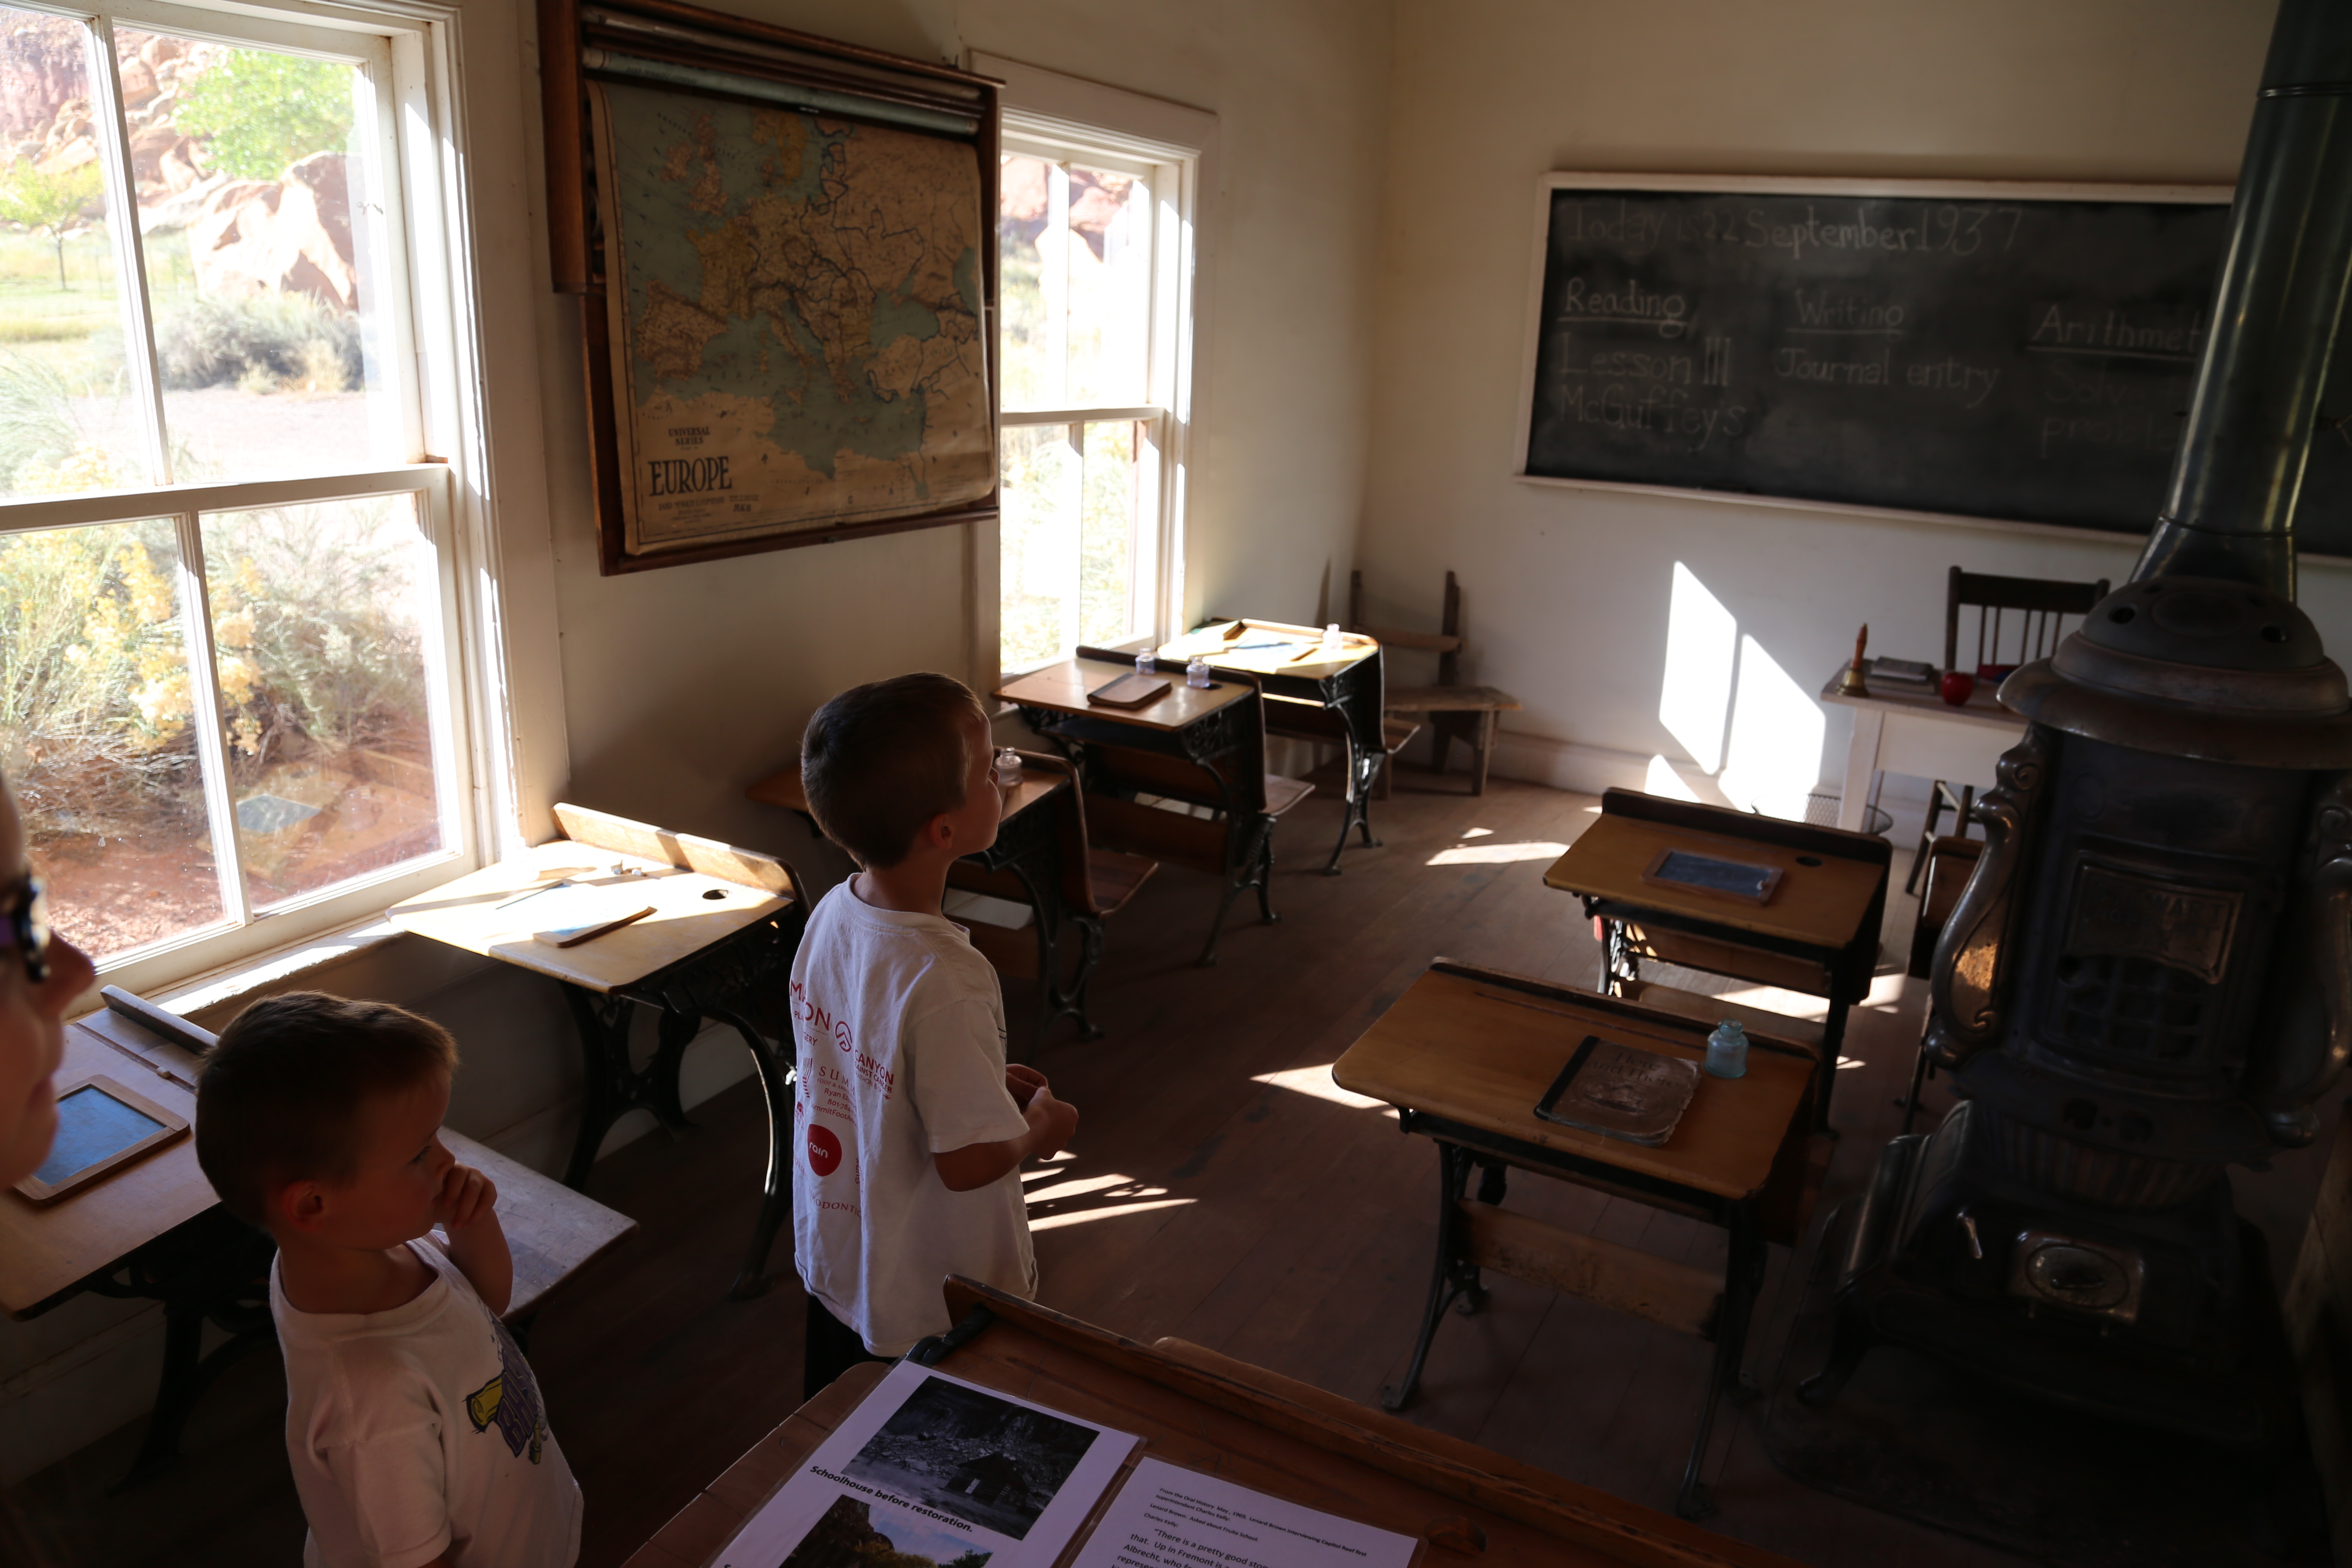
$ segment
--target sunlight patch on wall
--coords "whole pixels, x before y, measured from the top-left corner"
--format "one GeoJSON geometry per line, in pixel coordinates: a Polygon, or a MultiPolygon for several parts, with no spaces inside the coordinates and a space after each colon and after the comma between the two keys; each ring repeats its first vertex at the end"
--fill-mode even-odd
{"type": "Polygon", "coordinates": [[[1665,661],[1659,709],[1660,721],[1705,773],[1713,774],[1722,764],[1727,716],[1731,703],[1738,633],[1735,617],[1684,563],[1674,566],[1665,661]]]}
{"type": "Polygon", "coordinates": [[[1643,787],[1645,792],[1654,795],[1698,803],[1701,797],[1680,775],[1670,762],[1662,754],[1654,754],[1648,765],[1643,787]]]}
{"type": "Polygon", "coordinates": [[[1826,721],[1820,708],[1751,635],[1740,637],[1738,687],[1728,746],[1728,758],[1719,782],[1727,797],[1737,806],[1790,820],[1803,820],[1808,796],[1819,782],[1826,721]]]}

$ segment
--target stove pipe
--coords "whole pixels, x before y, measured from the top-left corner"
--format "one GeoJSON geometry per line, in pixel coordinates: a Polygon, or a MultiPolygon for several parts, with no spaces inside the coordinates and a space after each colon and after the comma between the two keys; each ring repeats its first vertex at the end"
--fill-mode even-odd
{"type": "Polygon", "coordinates": [[[2336,0],[2284,0],[2276,20],[2231,216],[2231,232],[2208,344],[2197,375],[2187,426],[2159,520],[2133,574],[2134,580],[2168,574],[2257,584],[2292,600],[2295,591],[2292,519],[2346,291],[2346,258],[2352,254],[2352,9],[2336,0]]]}

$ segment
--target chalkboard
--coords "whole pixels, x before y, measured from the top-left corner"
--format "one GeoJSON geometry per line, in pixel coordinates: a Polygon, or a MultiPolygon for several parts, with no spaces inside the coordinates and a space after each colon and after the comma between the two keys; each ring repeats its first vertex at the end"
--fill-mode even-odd
{"type": "MultiPolygon", "coordinates": [[[[2145,535],[2160,510],[2202,348],[2227,233],[2227,190],[1559,175],[1543,182],[1523,436],[1525,477],[1677,488],[2145,535]]],[[[2352,426],[2324,428],[2308,468],[2296,528],[2305,552],[2352,556],[2352,426]]],[[[2323,416],[2352,411],[2352,355],[2339,355],[2323,416]]]]}

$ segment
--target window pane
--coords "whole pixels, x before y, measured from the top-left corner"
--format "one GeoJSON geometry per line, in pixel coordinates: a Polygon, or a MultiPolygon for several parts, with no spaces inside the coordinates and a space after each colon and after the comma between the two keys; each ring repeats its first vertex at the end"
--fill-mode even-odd
{"type": "Polygon", "coordinates": [[[1009,154],[1003,157],[1000,176],[1000,310],[1001,406],[1011,410],[1061,407],[1062,367],[1048,349],[1049,324],[1039,246],[1049,215],[1052,166],[1041,159],[1009,154]]]}
{"type": "Polygon", "coordinates": [[[1137,524],[1139,479],[1137,425],[1133,421],[1095,422],[1085,426],[1083,510],[1080,534],[1080,640],[1095,645],[1123,640],[1149,627],[1139,625],[1138,558],[1139,553],[1137,524]]]}
{"type": "Polygon", "coordinates": [[[1029,668],[1063,656],[1078,640],[1080,464],[1066,426],[1008,426],[1002,431],[1002,487],[1001,643],[1003,664],[1009,669],[1029,668]]]}
{"type": "Polygon", "coordinates": [[[59,494],[150,483],[145,436],[125,372],[123,319],[103,187],[103,160],[93,121],[84,23],[0,7],[0,496],[59,494]]]}
{"type": "Polygon", "coordinates": [[[1062,247],[1067,265],[1069,406],[1137,405],[1148,401],[1147,359],[1150,320],[1149,193],[1137,176],[1069,165],[1068,220],[1062,247]]]}
{"type": "Polygon", "coordinates": [[[415,497],[396,496],[204,516],[202,531],[239,852],[251,901],[258,909],[436,851],[442,847],[429,697],[438,625],[434,553],[420,531],[415,497]]]}
{"type": "Polygon", "coordinates": [[[115,36],[174,474],[183,482],[301,471],[400,458],[400,426],[378,345],[383,291],[368,277],[375,238],[358,196],[370,184],[359,161],[373,144],[354,130],[363,74],[351,65],[119,28],[115,36]]]}
{"type": "Polygon", "coordinates": [[[1146,183],[1132,175],[1009,153],[1000,170],[1000,331],[1003,407],[1014,411],[1139,405],[1148,401],[1150,311],[1150,203],[1146,183]]]}
{"type": "Polygon", "coordinates": [[[194,707],[175,584],[179,559],[171,521],[156,521],[0,537],[0,763],[23,808],[32,858],[48,884],[58,929],[100,960],[220,921],[222,912],[192,720],[194,707]]]}

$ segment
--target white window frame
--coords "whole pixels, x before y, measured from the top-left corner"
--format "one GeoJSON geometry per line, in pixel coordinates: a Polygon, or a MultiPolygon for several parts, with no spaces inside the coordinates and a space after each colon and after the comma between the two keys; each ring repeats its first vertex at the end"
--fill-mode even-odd
{"type": "MultiPolygon", "coordinates": [[[[400,447],[412,460],[313,474],[174,486],[165,471],[153,488],[0,501],[0,534],[170,517],[177,521],[182,621],[225,921],[102,961],[100,983],[150,992],[378,916],[385,906],[444,882],[521,843],[513,726],[505,698],[506,637],[499,636],[499,552],[488,510],[484,334],[471,230],[455,5],[383,0],[371,4],[188,5],[162,0],[113,0],[89,6],[10,0],[12,6],[96,23],[89,86],[110,187],[109,213],[125,310],[138,314],[152,353],[153,337],[119,79],[112,67],[112,24],[329,58],[360,67],[383,105],[374,155],[362,163],[372,184],[352,192],[383,210],[371,256],[354,258],[381,278],[389,329],[378,342],[401,415],[400,447]],[[198,514],[398,494],[415,496],[420,528],[434,548],[439,591],[425,635],[437,641],[441,679],[427,693],[443,847],[436,853],[255,912],[229,850],[234,831],[202,563],[198,514]]],[[[129,369],[143,415],[160,423],[162,397],[152,358],[129,369]]]]}
{"type": "MultiPolygon", "coordinates": [[[[1151,430],[1136,457],[1142,465],[1140,508],[1150,513],[1151,601],[1141,617],[1150,630],[1114,646],[1130,648],[1168,641],[1178,630],[1184,601],[1185,517],[1191,474],[1191,432],[1195,422],[1192,362],[1203,302],[1202,208],[1216,139],[1216,118],[1207,112],[974,51],[967,68],[1003,81],[999,152],[1140,174],[1149,183],[1153,207],[1148,401],[1140,405],[1014,411],[999,408],[999,428],[1063,425],[1078,446],[1085,424],[1134,419],[1151,430]]],[[[973,668],[994,688],[1022,670],[1004,667],[1002,656],[1002,534],[992,522],[981,531],[974,546],[973,668]]],[[[995,244],[997,216],[991,214],[987,231],[995,244]]]]}

